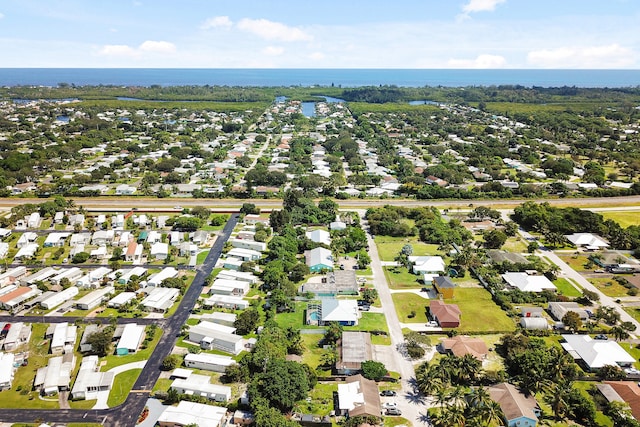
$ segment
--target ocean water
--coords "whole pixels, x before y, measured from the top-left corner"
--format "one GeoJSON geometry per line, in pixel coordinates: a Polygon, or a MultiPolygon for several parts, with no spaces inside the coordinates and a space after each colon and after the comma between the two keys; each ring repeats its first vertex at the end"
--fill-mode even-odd
{"type": "Polygon", "coordinates": [[[348,87],[390,85],[409,87],[438,86],[453,87],[476,86],[511,85],[550,87],[570,86],[583,87],[640,87],[640,70],[503,70],[421,69],[181,69],[53,68],[0,68],[0,86],[29,85],[56,86],[61,83],[80,85],[165,86],[188,85],[237,86],[269,87],[274,86],[333,86],[348,87]]]}

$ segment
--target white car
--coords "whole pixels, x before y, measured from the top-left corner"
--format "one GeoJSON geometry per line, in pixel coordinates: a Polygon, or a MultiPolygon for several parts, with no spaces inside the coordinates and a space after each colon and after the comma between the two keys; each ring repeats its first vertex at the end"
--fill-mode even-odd
{"type": "Polygon", "coordinates": [[[395,402],[386,402],[382,404],[382,408],[385,409],[397,408],[397,403],[395,402]]]}
{"type": "Polygon", "coordinates": [[[430,321],[425,324],[429,327],[437,327],[439,326],[437,321],[430,321]]]}

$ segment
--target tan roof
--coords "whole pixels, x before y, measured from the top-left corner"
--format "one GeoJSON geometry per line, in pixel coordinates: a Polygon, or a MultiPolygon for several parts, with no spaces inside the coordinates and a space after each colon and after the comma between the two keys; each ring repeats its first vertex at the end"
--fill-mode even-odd
{"type": "Polygon", "coordinates": [[[437,300],[430,300],[430,312],[432,316],[436,317],[439,323],[446,322],[459,322],[461,311],[456,304],[447,304],[441,301],[437,300]]]}
{"type": "Polygon", "coordinates": [[[507,421],[522,417],[524,417],[536,420],[537,418],[533,410],[538,407],[536,400],[533,396],[526,396],[522,393],[513,385],[508,383],[501,383],[489,388],[490,398],[499,404],[507,420],[507,421]]]}
{"type": "Polygon", "coordinates": [[[27,293],[32,291],[32,289],[28,287],[20,287],[4,295],[0,296],[0,301],[1,303],[5,303],[12,300],[13,299],[21,296],[27,293]]]}
{"type": "Polygon", "coordinates": [[[381,403],[379,393],[379,389],[375,381],[369,380],[360,375],[350,376],[346,381],[347,383],[360,382],[360,391],[362,392],[364,399],[364,404],[360,405],[349,411],[349,416],[370,415],[379,416],[381,413],[381,403]]]}
{"type": "Polygon", "coordinates": [[[472,354],[476,359],[482,360],[486,357],[488,350],[485,342],[479,338],[474,338],[467,336],[457,336],[443,340],[442,345],[445,351],[449,351],[456,356],[461,357],[467,354],[472,354]]]}
{"type": "Polygon", "coordinates": [[[636,386],[636,382],[628,381],[605,381],[605,383],[611,386],[615,391],[625,402],[629,404],[633,417],[640,420],[640,387],[636,386]]]}

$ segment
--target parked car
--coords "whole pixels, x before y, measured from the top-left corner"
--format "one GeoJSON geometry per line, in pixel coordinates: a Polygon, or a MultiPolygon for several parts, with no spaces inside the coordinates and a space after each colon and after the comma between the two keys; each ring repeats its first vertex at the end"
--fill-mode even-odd
{"type": "Polygon", "coordinates": [[[384,390],[380,392],[381,397],[382,396],[396,396],[396,392],[392,390],[384,390]]]}
{"type": "Polygon", "coordinates": [[[595,336],[594,339],[599,340],[608,340],[608,337],[605,335],[603,334],[599,334],[595,336]]]}
{"type": "Polygon", "coordinates": [[[382,404],[382,407],[385,409],[397,409],[397,403],[395,402],[386,402],[382,404]]]}
{"type": "Polygon", "coordinates": [[[385,415],[389,415],[398,416],[402,415],[402,412],[397,408],[390,408],[386,410],[385,415]]]}
{"type": "Polygon", "coordinates": [[[426,326],[431,327],[437,327],[439,326],[437,321],[430,321],[428,322],[427,322],[426,326]]]}
{"type": "Polygon", "coordinates": [[[364,311],[369,311],[370,309],[370,305],[368,304],[363,304],[365,305],[360,305],[358,308],[359,310],[364,311]]]}

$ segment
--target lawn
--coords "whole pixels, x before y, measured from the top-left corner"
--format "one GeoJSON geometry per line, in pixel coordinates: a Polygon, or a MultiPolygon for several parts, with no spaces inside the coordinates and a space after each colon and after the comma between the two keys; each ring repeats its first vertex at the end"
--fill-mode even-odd
{"type": "Polygon", "coordinates": [[[173,380],[168,378],[159,378],[152,390],[154,392],[160,391],[164,392],[168,391],[169,388],[173,382],[173,380]]]}
{"type": "Polygon", "coordinates": [[[390,345],[391,341],[388,335],[388,328],[385,315],[382,313],[374,313],[364,312],[358,322],[359,325],[344,327],[344,330],[367,331],[371,332],[374,331],[382,331],[387,334],[375,335],[371,335],[372,344],[377,345],[390,345]]]}
{"type": "Polygon", "coordinates": [[[640,213],[631,211],[609,211],[605,212],[598,212],[606,219],[611,219],[617,222],[620,226],[624,228],[628,227],[632,225],[640,225],[640,213]]]}
{"type": "Polygon", "coordinates": [[[441,254],[438,250],[438,245],[432,244],[428,244],[421,242],[415,237],[400,237],[380,236],[376,236],[374,240],[377,246],[379,256],[382,261],[393,261],[404,245],[409,244],[413,247],[413,251],[412,255],[418,256],[427,255],[436,255],[441,254]]]}
{"type": "Polygon", "coordinates": [[[511,318],[492,301],[491,296],[487,290],[479,288],[456,288],[454,294],[454,298],[449,300],[445,300],[446,303],[457,304],[462,313],[460,326],[457,330],[464,333],[479,332],[479,333],[492,331],[501,332],[510,332],[515,330],[515,323],[511,318]]]}
{"type": "Polygon", "coordinates": [[[507,251],[517,253],[522,253],[527,252],[527,244],[521,238],[516,236],[517,237],[512,237],[508,238],[504,245],[503,245],[501,249],[507,251]]]}
{"type": "Polygon", "coordinates": [[[640,322],[640,307],[624,307],[624,310],[635,319],[635,320],[640,322]]]}
{"type": "Polygon", "coordinates": [[[406,268],[402,267],[384,267],[384,272],[390,289],[409,289],[419,287],[423,285],[418,282],[419,276],[412,273],[408,272],[406,268]]]}
{"type": "Polygon", "coordinates": [[[209,253],[210,250],[209,249],[198,253],[196,263],[198,265],[202,265],[204,262],[209,253]]]}
{"type": "Polygon", "coordinates": [[[306,302],[295,302],[295,310],[292,312],[280,313],[275,316],[275,320],[280,327],[285,328],[290,326],[296,329],[305,328],[312,328],[315,326],[308,326],[304,324],[304,314],[306,310],[307,304],[306,302]]]}
{"type": "MultiPolygon", "coordinates": [[[[637,360],[640,360],[640,348],[636,345],[630,343],[624,342],[619,342],[620,346],[632,356],[637,360]]],[[[637,362],[633,365],[637,368],[638,368],[640,363],[638,362],[637,362]]]]}
{"type": "Polygon", "coordinates": [[[603,293],[608,296],[612,297],[616,297],[627,296],[627,289],[611,278],[590,278],[589,281],[591,283],[603,293]]]}
{"type": "Polygon", "coordinates": [[[592,262],[584,255],[568,255],[562,254],[564,255],[557,255],[573,269],[578,272],[587,270],[588,269],[584,266],[592,262]]]}
{"type": "Polygon", "coordinates": [[[112,388],[110,392],[107,404],[110,408],[116,406],[124,402],[129,393],[142,370],[143,369],[135,369],[123,372],[115,376],[112,388]]]}
{"type": "Polygon", "coordinates": [[[552,282],[554,283],[558,290],[558,293],[568,297],[578,297],[582,295],[582,292],[575,288],[573,284],[570,283],[567,279],[563,278],[559,278],[552,282]]]}
{"type": "Polygon", "coordinates": [[[429,298],[424,298],[411,292],[403,292],[401,293],[395,293],[391,294],[394,304],[400,322],[407,323],[427,323],[427,308],[429,304],[429,298]],[[415,312],[413,317],[409,317],[411,312],[415,312]]]}
{"type": "Polygon", "coordinates": [[[325,416],[323,415],[329,415],[333,408],[333,393],[337,391],[337,383],[318,383],[308,394],[310,400],[302,400],[297,403],[295,409],[303,413],[325,416]]]}
{"type": "Polygon", "coordinates": [[[323,337],[323,334],[302,334],[301,336],[305,350],[304,350],[302,362],[307,364],[315,369],[322,364],[321,358],[325,351],[324,349],[319,346],[319,344],[323,337]]]}

